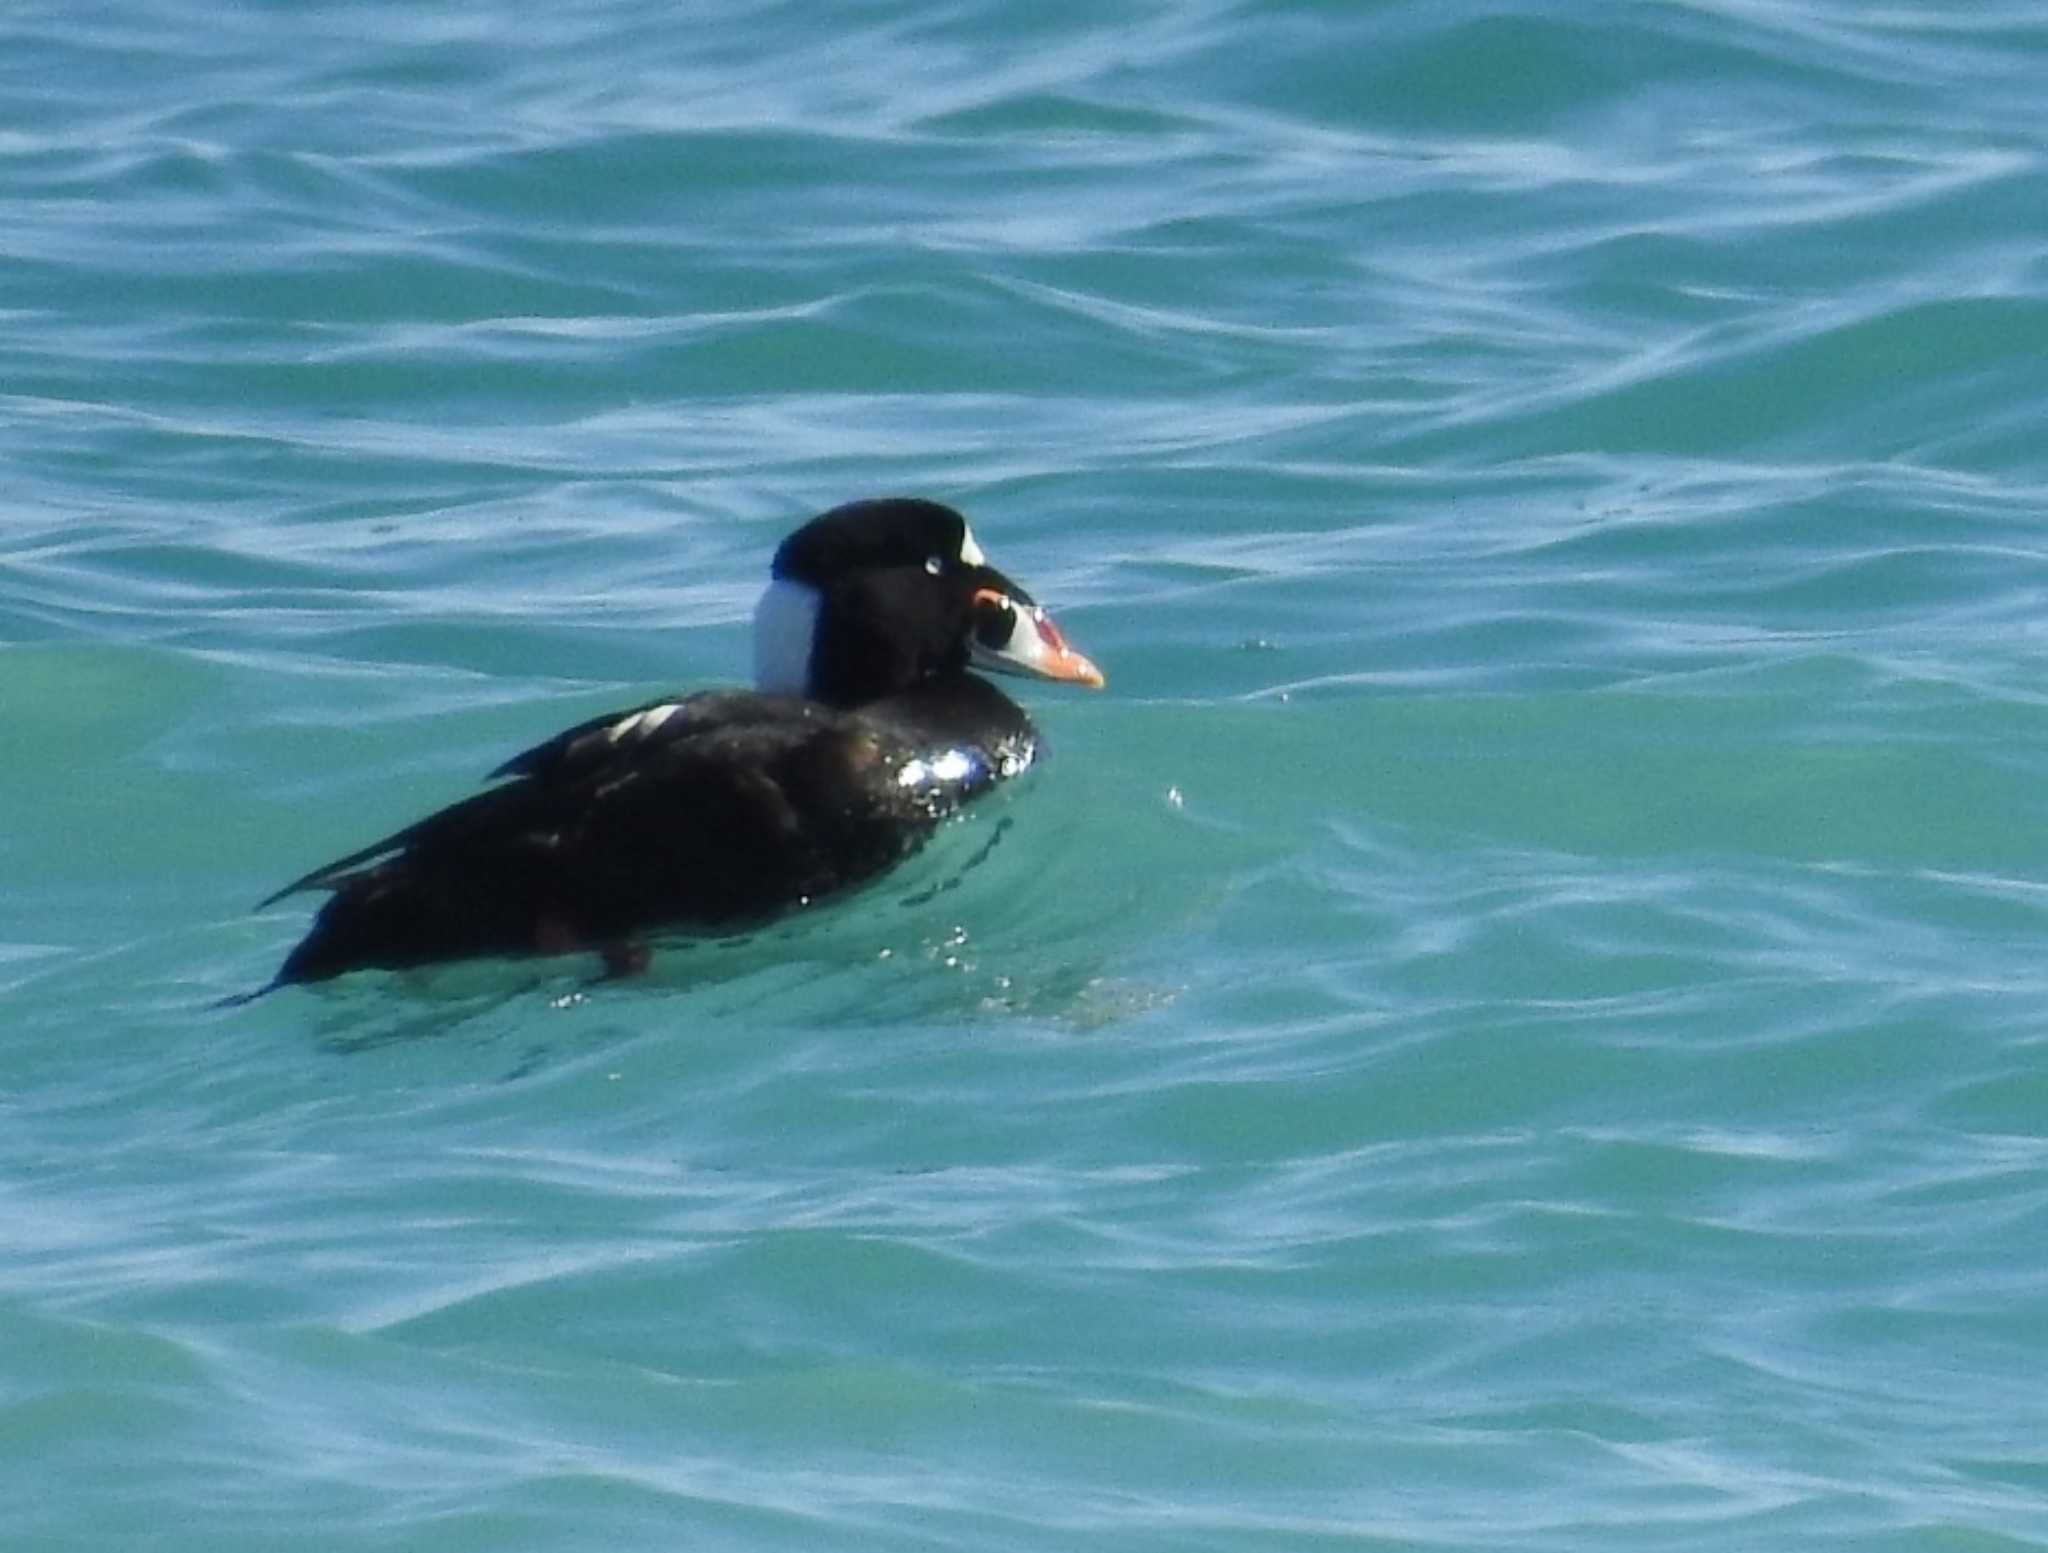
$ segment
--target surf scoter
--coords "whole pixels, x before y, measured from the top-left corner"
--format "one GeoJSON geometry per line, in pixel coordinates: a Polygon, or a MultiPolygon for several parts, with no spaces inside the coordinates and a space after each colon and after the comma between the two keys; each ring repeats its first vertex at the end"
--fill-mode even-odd
{"type": "Polygon", "coordinates": [[[754,620],[757,689],[669,696],[581,723],[507,761],[491,775],[504,781],[297,879],[262,904],[314,887],[333,892],[271,985],[321,981],[359,968],[401,968],[470,957],[597,951],[614,975],[644,967],[650,931],[736,931],[874,878],[917,849],[948,815],[1032,763],[1038,736],[1026,713],[968,665],[1099,687],[1103,675],[1072,647],[1026,591],[987,563],[961,513],[934,501],[900,498],[845,503],[808,522],[781,544],[754,620]]]}

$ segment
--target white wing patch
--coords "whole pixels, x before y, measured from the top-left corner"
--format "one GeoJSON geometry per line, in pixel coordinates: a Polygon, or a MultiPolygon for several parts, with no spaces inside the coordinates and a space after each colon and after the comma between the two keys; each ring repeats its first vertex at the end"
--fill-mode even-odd
{"type": "Polygon", "coordinates": [[[680,703],[663,703],[632,714],[611,725],[606,731],[607,742],[616,744],[631,736],[649,736],[680,709],[680,703]]]}

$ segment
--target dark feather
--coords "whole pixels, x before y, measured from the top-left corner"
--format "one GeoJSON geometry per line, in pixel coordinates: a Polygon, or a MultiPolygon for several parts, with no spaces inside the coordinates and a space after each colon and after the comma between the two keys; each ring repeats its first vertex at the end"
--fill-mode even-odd
{"type": "Polygon", "coordinates": [[[616,945],[652,925],[724,931],[749,924],[877,875],[920,846],[939,821],[992,780],[993,756],[944,779],[903,780],[921,750],[915,732],[895,716],[833,711],[801,698],[721,691],[646,705],[578,725],[506,762],[503,781],[297,880],[290,889],[325,887],[335,893],[281,973],[286,980],[315,980],[366,964],[394,967],[479,954],[519,954],[616,945]]]}

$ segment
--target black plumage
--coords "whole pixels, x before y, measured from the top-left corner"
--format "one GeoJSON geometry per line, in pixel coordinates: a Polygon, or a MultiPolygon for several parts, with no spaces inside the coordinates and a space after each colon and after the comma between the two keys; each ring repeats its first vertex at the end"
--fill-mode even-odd
{"type": "Polygon", "coordinates": [[[494,785],[295,881],[270,899],[317,887],[333,893],[272,984],[315,981],[363,967],[399,968],[474,956],[599,951],[615,972],[639,967],[650,930],[731,932],[844,891],[888,871],[963,805],[1030,764],[1038,746],[1032,722],[1005,694],[967,668],[970,661],[1099,686],[1101,676],[1063,641],[1026,592],[984,563],[960,515],[935,503],[901,500],[848,504],[806,524],[777,551],[775,581],[801,590],[813,625],[801,692],[713,691],[658,700],[581,723],[503,763],[494,785]]]}

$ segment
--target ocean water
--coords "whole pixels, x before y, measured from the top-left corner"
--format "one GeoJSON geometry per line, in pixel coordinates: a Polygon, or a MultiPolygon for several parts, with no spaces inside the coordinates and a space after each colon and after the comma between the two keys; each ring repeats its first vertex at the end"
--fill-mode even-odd
{"type": "Polygon", "coordinates": [[[2048,1147],[2048,20],[2020,3],[1195,0],[1124,8],[451,0],[335,6],[12,3],[0,15],[0,1543],[25,1549],[1754,1550],[2048,1548],[2048,1147]],[[600,985],[573,959],[361,978],[239,1006],[305,927],[307,900],[250,909],[281,882],[470,789],[498,760],[581,716],[745,673],[746,618],[779,535],[836,500],[903,491],[950,499],[1110,676],[1102,696],[1030,691],[1052,758],[872,893],[743,942],[669,946],[644,980],[600,985]]]}

